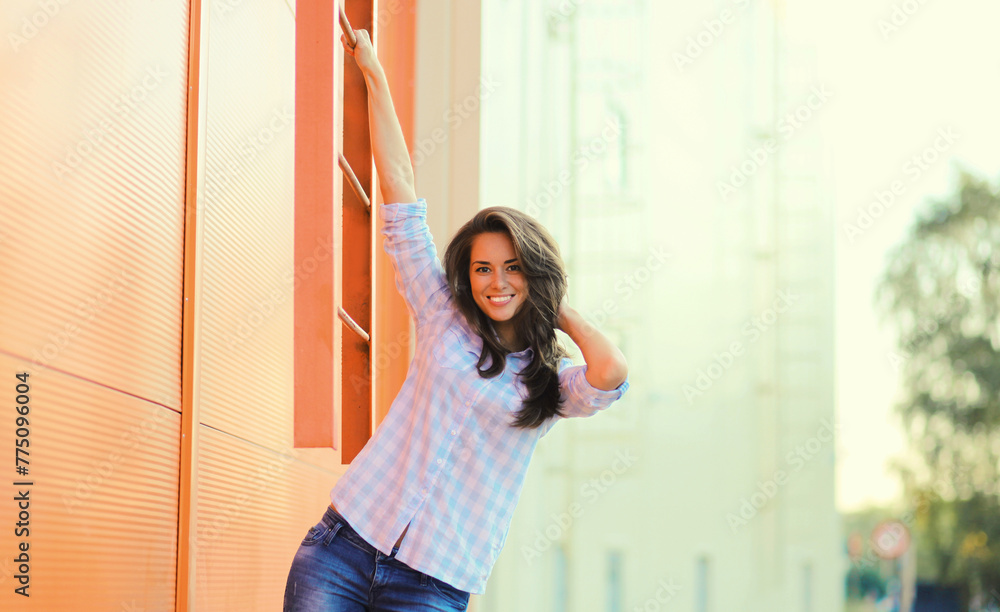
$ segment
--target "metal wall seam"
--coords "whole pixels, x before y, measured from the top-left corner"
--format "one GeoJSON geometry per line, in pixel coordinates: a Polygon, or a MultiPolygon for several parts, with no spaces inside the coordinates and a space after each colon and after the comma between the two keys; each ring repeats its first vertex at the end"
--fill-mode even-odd
{"type": "Polygon", "coordinates": [[[201,70],[203,41],[207,39],[209,2],[204,4],[199,0],[190,0],[189,32],[185,211],[182,345],[181,362],[182,392],[178,526],[176,597],[176,611],[183,612],[192,609],[195,594],[196,564],[195,533],[197,501],[196,475],[199,421],[196,376],[198,369],[198,314],[201,274],[202,219],[198,212],[198,197],[205,152],[203,143],[199,135],[204,133],[206,117],[204,112],[205,98],[199,94],[205,89],[206,74],[201,70]]]}

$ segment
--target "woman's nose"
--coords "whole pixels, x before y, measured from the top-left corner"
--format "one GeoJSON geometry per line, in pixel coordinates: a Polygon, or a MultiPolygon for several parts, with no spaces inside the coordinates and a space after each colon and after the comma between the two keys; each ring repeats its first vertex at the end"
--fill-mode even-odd
{"type": "Polygon", "coordinates": [[[492,278],[491,286],[495,288],[502,288],[506,286],[506,280],[504,276],[502,271],[497,271],[492,278]]]}

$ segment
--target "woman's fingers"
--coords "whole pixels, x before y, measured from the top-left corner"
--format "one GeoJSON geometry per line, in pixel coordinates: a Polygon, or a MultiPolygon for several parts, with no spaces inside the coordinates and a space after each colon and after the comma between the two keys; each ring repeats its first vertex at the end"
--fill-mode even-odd
{"type": "Polygon", "coordinates": [[[363,71],[372,68],[378,64],[368,31],[363,29],[355,29],[354,32],[356,44],[351,46],[346,36],[346,32],[341,34],[341,41],[345,49],[346,54],[354,58],[363,71]]]}
{"type": "Polygon", "coordinates": [[[344,47],[347,54],[353,56],[354,54],[354,48],[349,45],[346,39],[346,35],[342,34],[340,39],[344,47]]]}

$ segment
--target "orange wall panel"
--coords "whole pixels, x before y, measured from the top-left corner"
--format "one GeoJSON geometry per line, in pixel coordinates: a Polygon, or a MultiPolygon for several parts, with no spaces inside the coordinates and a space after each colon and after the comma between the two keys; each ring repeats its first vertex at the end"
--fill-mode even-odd
{"type": "MultiPolygon", "coordinates": [[[[28,370],[32,388],[31,439],[31,609],[59,610],[168,609],[173,607],[177,545],[181,324],[186,144],[188,2],[179,0],[150,3],[83,5],[15,0],[3,3],[0,18],[15,45],[6,52],[0,70],[0,108],[6,130],[0,153],[0,261],[5,262],[0,272],[0,371],[12,394],[15,371],[28,370]]],[[[25,609],[25,600],[14,599],[12,579],[0,562],[0,610],[25,609]]],[[[0,548],[13,552],[17,534],[3,530],[0,548]]],[[[10,427],[0,429],[0,437],[10,449],[14,432],[10,427]]],[[[13,496],[5,495],[4,514],[13,509],[13,496]]]]}
{"type": "Polygon", "coordinates": [[[193,455],[193,531],[187,543],[192,552],[191,610],[271,610],[280,608],[285,579],[295,550],[305,531],[319,520],[340,470],[339,453],[330,448],[293,449],[295,284],[328,278],[338,246],[333,226],[318,232],[312,244],[295,244],[294,166],[295,136],[295,6],[282,3],[243,3],[227,9],[222,17],[213,10],[206,43],[200,48],[208,80],[200,94],[205,99],[204,163],[199,182],[198,213],[201,217],[200,282],[194,290],[198,303],[194,355],[194,401],[198,418],[193,455]],[[296,261],[296,246],[312,252],[315,262],[296,261]]]}
{"type": "MultiPolygon", "coordinates": [[[[49,610],[100,611],[129,609],[172,610],[174,593],[178,489],[179,414],[169,407],[53,370],[38,368],[30,376],[29,451],[26,480],[34,485],[18,488],[30,498],[27,538],[15,537],[11,481],[5,486],[3,512],[10,522],[0,538],[4,561],[0,562],[0,610],[49,610]],[[15,577],[9,572],[15,549],[23,541],[29,542],[29,599],[14,594],[15,577]]],[[[0,354],[3,392],[13,400],[14,374],[27,366],[24,360],[0,354]]],[[[14,447],[15,432],[12,424],[0,428],[0,442],[6,450],[14,447]]],[[[8,471],[14,473],[12,456],[8,471]]]]}
{"type": "MultiPolygon", "coordinates": [[[[206,100],[205,160],[198,204],[204,227],[202,262],[199,406],[202,423],[275,449],[291,445],[290,401],[292,389],[293,282],[294,94],[294,16],[288,4],[281,2],[245,3],[212,13],[207,46],[201,49],[208,87],[200,93],[206,100]]],[[[329,258],[333,240],[315,246],[329,258]]]]}
{"type": "Polygon", "coordinates": [[[200,460],[198,472],[197,581],[196,598],[198,610],[270,611],[280,609],[287,572],[299,543],[309,527],[319,521],[329,500],[328,493],[338,474],[329,468],[309,464],[305,461],[331,456],[332,451],[304,450],[286,448],[276,452],[204,426],[200,434],[200,460]]]}
{"type": "Polygon", "coordinates": [[[58,13],[48,17],[37,1],[4,0],[2,11],[4,31],[13,34],[0,68],[0,114],[4,119],[4,146],[0,147],[0,202],[4,222],[0,232],[0,319],[0,350],[143,397],[166,396],[166,404],[179,409],[180,314],[184,184],[188,2],[176,0],[137,5],[124,12],[118,4],[55,3],[58,13]],[[28,30],[24,22],[44,24],[28,30]]]}

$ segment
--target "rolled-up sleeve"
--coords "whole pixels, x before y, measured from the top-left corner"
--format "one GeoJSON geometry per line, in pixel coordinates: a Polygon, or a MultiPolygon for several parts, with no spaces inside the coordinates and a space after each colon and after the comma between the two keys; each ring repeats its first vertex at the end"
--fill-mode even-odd
{"type": "Polygon", "coordinates": [[[587,365],[572,365],[572,360],[568,358],[562,358],[560,365],[559,378],[563,412],[566,417],[589,417],[607,408],[614,402],[621,398],[629,387],[628,376],[617,388],[610,390],[604,390],[594,387],[586,378],[587,365]]]}
{"type": "Polygon", "coordinates": [[[444,271],[426,221],[426,200],[421,198],[415,203],[398,203],[381,205],[378,211],[379,217],[383,222],[384,250],[388,254],[394,270],[396,286],[418,326],[432,314],[446,307],[450,293],[444,271]]]}

